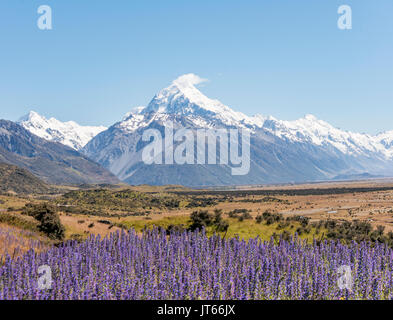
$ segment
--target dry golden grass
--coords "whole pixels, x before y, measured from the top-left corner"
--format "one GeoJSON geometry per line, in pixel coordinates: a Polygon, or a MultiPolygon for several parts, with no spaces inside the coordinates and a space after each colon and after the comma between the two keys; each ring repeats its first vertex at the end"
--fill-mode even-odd
{"type": "Polygon", "coordinates": [[[35,250],[38,252],[47,249],[49,245],[48,241],[43,237],[35,233],[20,229],[15,227],[11,227],[7,225],[0,224],[0,263],[2,258],[7,253],[12,256],[17,256],[21,255],[31,249],[35,250]]]}
{"type": "MultiPolygon", "coordinates": [[[[128,228],[134,228],[139,231],[145,226],[156,225],[166,227],[171,224],[187,224],[191,213],[196,210],[208,210],[212,213],[214,209],[222,209],[224,213],[237,209],[249,209],[253,218],[266,211],[277,213],[282,213],[284,217],[298,215],[310,217],[312,222],[329,219],[354,221],[353,220],[369,221],[373,226],[384,225],[387,232],[393,230],[393,191],[378,191],[374,192],[321,195],[292,196],[282,195],[274,197],[284,202],[257,202],[266,196],[260,195],[252,195],[244,197],[234,197],[232,201],[219,202],[216,206],[203,208],[184,208],[168,210],[150,210],[151,214],[147,217],[102,218],[83,215],[61,215],[61,219],[67,230],[67,238],[76,233],[85,236],[91,233],[104,235],[117,230],[116,226],[109,230],[107,226],[96,222],[102,219],[110,221],[115,224],[120,224],[128,228]],[[94,223],[94,227],[88,228],[90,223],[94,223]],[[85,223],[77,223],[84,219],[85,223]],[[244,202],[245,198],[251,202],[244,202]]],[[[290,186],[272,186],[260,189],[289,189],[331,188],[380,187],[393,186],[392,181],[383,181],[332,183],[313,184],[290,186]]],[[[238,223],[232,220],[227,236],[237,235],[247,237],[252,237],[256,236],[269,237],[276,231],[274,226],[266,227],[257,226],[254,218],[253,220],[238,223]]],[[[150,192],[164,192],[169,187],[161,187],[141,186],[132,188],[139,191],[150,192]]],[[[314,237],[311,233],[308,237],[314,237]]],[[[207,192],[206,197],[210,197],[207,192]]]]}
{"type": "MultiPolygon", "coordinates": [[[[273,196],[283,202],[257,202],[266,196],[260,195],[249,195],[245,197],[234,197],[231,202],[227,201],[220,202],[215,206],[203,208],[192,208],[168,209],[160,210],[156,208],[151,210],[148,217],[135,217],[131,216],[106,218],[79,214],[70,214],[60,213],[60,218],[66,229],[66,239],[78,237],[86,238],[91,234],[98,234],[105,236],[120,229],[116,226],[111,226],[98,222],[100,220],[108,220],[112,224],[129,228],[134,228],[139,231],[145,226],[150,226],[154,225],[167,227],[171,224],[187,224],[191,213],[196,210],[208,210],[212,213],[214,209],[223,209],[224,218],[228,219],[225,213],[237,209],[247,209],[251,211],[252,220],[240,222],[232,219],[227,236],[237,235],[247,238],[259,235],[263,238],[270,237],[276,230],[276,226],[267,226],[257,225],[255,221],[256,216],[266,211],[277,213],[282,213],[284,217],[298,215],[310,217],[312,222],[329,219],[353,221],[354,220],[368,221],[374,226],[381,225],[385,226],[385,232],[393,231],[393,191],[375,191],[373,192],[320,195],[292,196],[285,195],[273,196]]],[[[262,188],[250,188],[250,190],[261,189],[289,189],[331,188],[382,187],[393,186],[392,181],[387,180],[355,182],[310,184],[305,185],[273,186],[262,188]]],[[[13,196],[0,196],[0,198],[4,203],[0,204],[0,211],[6,211],[8,207],[21,208],[32,199],[20,198],[13,196]]],[[[137,187],[126,187],[137,191],[157,193],[164,193],[172,191],[186,190],[188,189],[176,186],[153,187],[149,186],[139,186],[137,187]]],[[[315,235],[311,234],[305,237],[312,237],[315,235]]],[[[20,214],[19,211],[12,214],[20,214]]],[[[0,247],[3,240],[0,239],[0,247]]],[[[212,196],[207,193],[206,197],[212,196]]]]}
{"type": "Polygon", "coordinates": [[[98,222],[100,220],[107,220],[113,222],[116,220],[99,217],[90,216],[82,215],[67,215],[63,213],[60,213],[60,219],[62,223],[66,229],[66,239],[75,238],[75,236],[86,238],[91,234],[100,235],[104,237],[113,232],[120,230],[121,229],[115,226],[110,227],[109,225],[98,222]]]}
{"type": "Polygon", "coordinates": [[[0,209],[1,211],[5,211],[9,208],[11,207],[14,208],[19,208],[23,207],[26,203],[30,202],[30,200],[26,198],[22,198],[15,196],[6,196],[0,195],[0,209]]]}

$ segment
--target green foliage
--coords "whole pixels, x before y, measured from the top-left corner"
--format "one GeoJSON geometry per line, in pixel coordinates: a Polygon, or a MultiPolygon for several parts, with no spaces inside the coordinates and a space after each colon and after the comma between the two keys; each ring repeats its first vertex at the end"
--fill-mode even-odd
{"type": "Polygon", "coordinates": [[[61,222],[59,217],[56,211],[55,207],[47,203],[40,204],[27,204],[23,212],[25,214],[31,216],[39,222],[38,229],[45,234],[51,239],[56,240],[63,240],[65,236],[65,229],[61,222]]]}
{"type": "Polygon", "coordinates": [[[204,207],[213,206],[217,204],[218,202],[216,198],[210,197],[191,197],[190,201],[189,202],[186,206],[188,208],[204,207]]]}
{"type": "Polygon", "coordinates": [[[246,209],[235,209],[227,213],[230,218],[237,218],[240,222],[245,220],[252,219],[252,217],[250,214],[251,211],[246,209]]]}
{"type": "MultiPolygon", "coordinates": [[[[368,222],[356,220],[352,221],[345,221],[341,222],[328,219],[330,220],[322,220],[316,223],[312,223],[308,228],[311,226],[319,230],[323,228],[327,231],[321,234],[321,239],[325,238],[333,240],[339,240],[346,243],[350,243],[352,241],[360,242],[364,241],[368,241],[374,243],[384,243],[393,248],[393,233],[389,231],[386,235],[384,226],[377,226],[376,229],[373,229],[372,225],[368,222]]],[[[300,230],[303,232],[305,230],[300,230]]]]}
{"type": "Polygon", "coordinates": [[[166,229],[166,234],[169,235],[175,233],[182,233],[187,230],[184,225],[184,224],[177,225],[171,224],[166,229]]]}
{"type": "Polygon", "coordinates": [[[292,236],[291,233],[286,230],[284,230],[281,234],[281,239],[288,242],[290,241],[292,236]]]}
{"type": "Polygon", "coordinates": [[[99,220],[96,222],[103,224],[111,225],[113,223],[111,221],[105,220],[99,220]]]}
{"type": "Polygon", "coordinates": [[[34,221],[30,221],[20,216],[12,214],[4,213],[0,213],[0,223],[3,223],[8,225],[35,232],[39,230],[37,225],[34,221]]]}
{"type": "Polygon", "coordinates": [[[114,216],[113,212],[118,212],[125,216],[142,216],[147,215],[147,212],[153,208],[164,209],[175,209],[180,207],[181,203],[184,199],[176,195],[161,193],[148,193],[136,191],[129,189],[121,190],[99,189],[93,189],[91,190],[82,190],[72,191],[55,200],[54,203],[60,207],[64,212],[75,213],[105,217],[114,216]]]}
{"type": "Polygon", "coordinates": [[[271,211],[264,211],[262,215],[258,215],[256,218],[256,222],[259,224],[265,221],[266,225],[271,225],[275,223],[279,222],[284,219],[283,218],[282,214],[274,213],[269,212],[271,211]]]}
{"type": "Polygon", "coordinates": [[[198,229],[201,230],[208,227],[213,227],[215,231],[220,232],[226,232],[229,227],[229,223],[222,219],[222,210],[214,210],[214,214],[210,214],[207,210],[201,210],[199,211],[195,211],[190,215],[191,220],[191,224],[189,228],[192,232],[193,231],[198,229]]]}
{"type": "Polygon", "coordinates": [[[213,221],[213,216],[206,210],[202,210],[198,211],[193,211],[190,217],[192,224],[191,222],[190,230],[194,231],[195,230],[197,229],[202,230],[202,229],[212,225],[213,221]]]}
{"type": "Polygon", "coordinates": [[[296,221],[300,223],[303,228],[307,227],[309,223],[310,218],[301,216],[292,216],[294,217],[289,217],[285,220],[290,221],[296,221]]]}
{"type": "Polygon", "coordinates": [[[219,232],[227,232],[229,227],[229,222],[223,219],[222,216],[222,210],[220,209],[215,209],[214,212],[214,216],[213,225],[216,231],[219,232]]]}
{"type": "Polygon", "coordinates": [[[7,192],[11,191],[20,194],[44,194],[56,192],[55,188],[49,186],[28,171],[24,169],[11,165],[0,163],[0,192],[7,192]]]}
{"type": "Polygon", "coordinates": [[[237,200],[237,202],[250,203],[280,203],[289,205],[291,203],[287,200],[285,200],[270,196],[267,196],[260,199],[248,198],[237,200]]]}

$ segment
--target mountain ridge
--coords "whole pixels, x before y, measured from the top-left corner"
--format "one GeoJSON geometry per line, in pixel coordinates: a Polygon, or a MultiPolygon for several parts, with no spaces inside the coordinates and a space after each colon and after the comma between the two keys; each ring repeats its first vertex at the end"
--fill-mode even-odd
{"type": "Polygon", "coordinates": [[[107,128],[103,126],[82,126],[75,122],[74,121],[62,122],[54,118],[47,119],[43,116],[34,111],[30,111],[28,114],[20,118],[17,122],[32,133],[46,140],[61,143],[76,150],[80,150],[95,136],[99,133],[106,130],[107,128]]]}
{"type": "Polygon", "coordinates": [[[123,119],[92,139],[83,149],[84,153],[107,168],[122,180],[132,184],[148,183],[153,184],[183,184],[188,186],[267,183],[299,181],[298,182],[332,179],[339,175],[353,175],[367,173],[378,175],[384,174],[393,175],[393,148],[390,148],[389,131],[384,138],[385,144],[381,143],[382,137],[355,133],[338,129],[312,115],[293,121],[282,121],[269,116],[256,115],[252,117],[234,111],[217,100],[206,98],[195,86],[205,81],[196,75],[187,74],[173,81],[170,86],[159,91],[145,108],[140,107],[135,111],[127,114],[123,119]],[[142,143],[141,138],[144,130],[154,128],[163,133],[165,126],[170,120],[177,127],[185,127],[194,130],[201,128],[217,129],[222,128],[236,128],[249,130],[251,134],[251,173],[245,177],[234,177],[229,174],[230,166],[198,165],[190,166],[144,165],[141,160],[142,143]]]}
{"type": "Polygon", "coordinates": [[[167,87],[159,91],[145,107],[137,107],[107,129],[94,136],[81,150],[86,156],[99,163],[125,182],[133,184],[181,184],[189,186],[212,185],[251,184],[285,182],[302,182],[333,179],[337,176],[360,176],[367,174],[378,176],[393,176],[393,131],[388,131],[375,135],[364,134],[339,129],[310,114],[293,121],[279,120],[271,116],[258,115],[250,116],[233,110],[219,101],[205,96],[196,86],[207,81],[194,74],[186,74],[176,79],[167,87]],[[176,128],[205,129],[235,128],[247,130],[251,135],[251,173],[246,177],[234,177],[229,174],[230,166],[208,165],[182,166],[146,166],[141,159],[142,147],[147,144],[140,141],[145,129],[158,129],[163,135],[167,122],[173,122],[176,128]],[[197,176],[194,180],[190,175],[197,176]]]}
{"type": "MultiPolygon", "coordinates": [[[[368,152],[378,152],[392,160],[393,156],[393,130],[384,132],[374,135],[359,133],[338,129],[326,122],[310,114],[293,121],[279,120],[271,116],[265,116],[258,114],[250,116],[234,111],[217,100],[210,99],[204,96],[195,86],[206,81],[195,75],[186,74],[173,81],[170,86],[161,90],[146,107],[138,107],[138,112],[131,112],[121,121],[116,123],[131,132],[136,129],[146,120],[145,116],[150,113],[161,114],[175,114],[187,116],[196,121],[200,115],[204,116],[208,115],[230,126],[264,129],[280,137],[300,142],[311,142],[318,145],[328,143],[344,152],[358,153],[362,150],[368,152]],[[200,109],[206,110],[205,114],[201,113],[200,109]]],[[[202,126],[208,127],[209,123],[205,121],[199,121],[202,126]]]]}
{"type": "Polygon", "coordinates": [[[57,184],[109,183],[119,183],[118,179],[101,166],[75,150],[68,147],[62,144],[45,140],[33,134],[18,124],[7,120],[0,120],[0,162],[15,165],[21,168],[26,169],[46,183],[57,184]]]}

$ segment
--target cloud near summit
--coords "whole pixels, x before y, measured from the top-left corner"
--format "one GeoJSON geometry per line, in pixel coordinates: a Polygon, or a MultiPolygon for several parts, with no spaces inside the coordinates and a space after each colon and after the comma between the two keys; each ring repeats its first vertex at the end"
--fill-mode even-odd
{"type": "Polygon", "coordinates": [[[199,76],[192,73],[191,73],[180,76],[175,81],[174,79],[173,84],[174,84],[181,87],[188,87],[193,86],[206,82],[208,82],[208,79],[206,79],[199,77],[199,76]]]}

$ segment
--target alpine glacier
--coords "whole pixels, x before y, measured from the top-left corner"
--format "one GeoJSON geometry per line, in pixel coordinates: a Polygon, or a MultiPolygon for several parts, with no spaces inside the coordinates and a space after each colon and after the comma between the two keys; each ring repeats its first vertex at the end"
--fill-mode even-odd
{"type": "Polygon", "coordinates": [[[106,130],[107,128],[103,126],[82,126],[73,121],[66,122],[62,122],[54,118],[47,119],[32,110],[31,112],[25,116],[19,119],[18,123],[32,133],[46,140],[60,143],[79,151],[95,136],[99,133],[106,130]]]}

